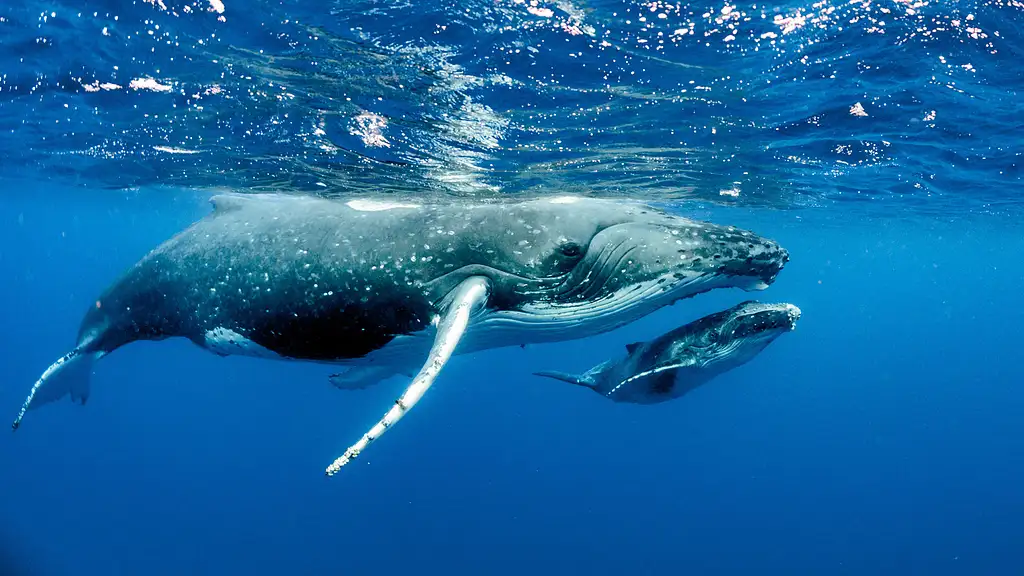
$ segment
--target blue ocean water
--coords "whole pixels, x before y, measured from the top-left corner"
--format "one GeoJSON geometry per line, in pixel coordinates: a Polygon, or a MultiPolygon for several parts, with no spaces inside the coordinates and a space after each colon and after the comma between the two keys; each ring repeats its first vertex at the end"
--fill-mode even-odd
{"type": "Polygon", "coordinates": [[[734,290],[702,294],[612,333],[564,343],[489,351],[455,358],[416,410],[338,476],[326,480],[322,470],[395,400],[401,381],[349,393],[331,388],[323,366],[213,356],[184,341],[132,344],[98,363],[87,407],[62,402],[31,414],[21,431],[0,440],[0,575],[159,574],[656,574],[1015,574],[1024,572],[1024,427],[1020,369],[1024,236],[1020,225],[1024,6],[1014,0],[945,3],[913,0],[757,4],[608,1],[324,2],[157,0],[79,2],[22,0],[0,5],[0,248],[3,380],[0,403],[13,416],[39,372],[71,347],[81,316],[102,289],[145,253],[209,211],[208,197],[219,190],[436,196],[442,201],[558,193],[648,198],[689,216],[743,227],[782,242],[793,258],[770,289],[753,295],[734,290]],[[642,340],[750,297],[799,305],[804,318],[754,360],[677,401],[655,406],[617,405],[579,388],[533,377],[535,369],[583,370],[642,340]]]}

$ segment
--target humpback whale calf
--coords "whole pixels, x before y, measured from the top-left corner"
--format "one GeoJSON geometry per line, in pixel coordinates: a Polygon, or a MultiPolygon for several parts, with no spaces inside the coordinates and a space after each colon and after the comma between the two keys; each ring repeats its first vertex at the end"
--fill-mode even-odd
{"type": "Polygon", "coordinates": [[[603,362],[581,375],[552,371],[538,372],[534,374],[586,387],[616,402],[643,404],[654,404],[678,398],[718,376],[751,360],[782,334],[793,330],[802,312],[793,304],[765,304],[754,301],[746,301],[731,308],[702,318],[666,333],[650,341],[627,344],[625,358],[603,362]]]}
{"type": "Polygon", "coordinates": [[[671,215],[637,202],[564,197],[512,201],[440,204],[266,194],[243,194],[212,197],[214,211],[148,253],[95,300],[81,323],[75,348],[51,365],[34,384],[13,425],[16,430],[28,410],[68,395],[83,405],[88,397],[92,362],[133,341],[183,337],[214,353],[335,363],[343,370],[330,379],[340,388],[358,388],[399,373],[416,376],[383,418],[326,469],[331,476],[403,416],[428,389],[453,353],[579,338],[612,330],[683,298],[718,288],[765,289],[790,258],[784,248],[751,232],[671,215]]]}

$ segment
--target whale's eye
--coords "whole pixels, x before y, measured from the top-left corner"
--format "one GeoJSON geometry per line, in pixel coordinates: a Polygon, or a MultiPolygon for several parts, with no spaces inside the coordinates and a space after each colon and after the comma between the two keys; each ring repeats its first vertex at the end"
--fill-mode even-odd
{"type": "Polygon", "coordinates": [[[568,241],[561,244],[559,248],[560,252],[565,256],[571,258],[579,257],[583,251],[582,247],[577,242],[568,241]]]}
{"type": "Polygon", "coordinates": [[[714,343],[718,342],[719,338],[719,333],[715,330],[713,330],[708,333],[707,338],[709,342],[714,343]]]}

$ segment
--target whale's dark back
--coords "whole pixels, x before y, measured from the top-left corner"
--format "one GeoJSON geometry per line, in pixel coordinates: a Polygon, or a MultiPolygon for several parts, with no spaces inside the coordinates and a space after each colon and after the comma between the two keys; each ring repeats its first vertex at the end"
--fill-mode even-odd
{"type": "Polygon", "coordinates": [[[318,203],[319,213],[300,212],[293,209],[274,211],[272,203],[255,209],[222,208],[158,247],[133,267],[101,296],[82,322],[80,341],[94,333],[93,348],[108,352],[131,341],[185,336],[201,344],[208,331],[225,328],[287,358],[318,360],[358,358],[385,345],[397,335],[420,331],[430,322],[436,298],[421,287],[422,282],[441,273],[429,263],[411,262],[420,235],[408,237],[399,263],[392,253],[381,255],[381,244],[396,240],[397,229],[415,229],[415,222],[400,222],[392,218],[341,218],[330,210],[332,204],[318,203]]]}

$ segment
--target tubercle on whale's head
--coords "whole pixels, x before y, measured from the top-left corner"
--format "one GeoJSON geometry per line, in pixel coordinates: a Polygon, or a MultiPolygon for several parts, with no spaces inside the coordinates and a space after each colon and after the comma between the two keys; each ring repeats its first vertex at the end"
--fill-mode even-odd
{"type": "Polygon", "coordinates": [[[753,336],[758,336],[771,331],[789,331],[795,329],[796,323],[802,316],[802,311],[797,306],[787,303],[763,303],[751,300],[737,305],[727,311],[728,317],[721,330],[725,334],[732,338],[741,338],[753,336]]]}

